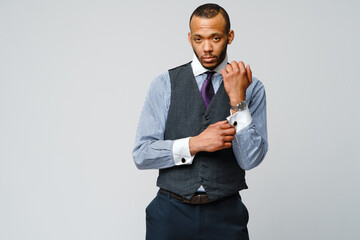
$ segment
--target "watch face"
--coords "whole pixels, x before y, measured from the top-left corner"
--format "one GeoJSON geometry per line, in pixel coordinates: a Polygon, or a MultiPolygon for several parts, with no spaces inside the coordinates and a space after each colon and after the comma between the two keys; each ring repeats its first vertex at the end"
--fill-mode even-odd
{"type": "Polygon", "coordinates": [[[236,111],[241,111],[245,109],[246,107],[246,101],[243,101],[241,102],[235,106],[229,105],[232,107],[230,108],[236,111]]]}
{"type": "Polygon", "coordinates": [[[244,110],[246,106],[246,102],[244,101],[238,104],[239,109],[244,110]]]}

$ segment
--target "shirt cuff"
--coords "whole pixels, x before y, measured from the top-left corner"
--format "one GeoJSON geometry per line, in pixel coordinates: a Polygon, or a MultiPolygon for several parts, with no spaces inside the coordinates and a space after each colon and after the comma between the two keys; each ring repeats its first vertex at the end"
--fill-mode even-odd
{"type": "Polygon", "coordinates": [[[227,122],[228,120],[229,124],[234,125],[236,129],[236,132],[238,132],[246,127],[251,124],[252,120],[252,118],[247,105],[246,108],[244,110],[236,112],[237,113],[231,114],[231,109],[230,112],[231,116],[227,117],[227,122]]]}
{"type": "Polygon", "coordinates": [[[180,165],[191,165],[193,161],[194,156],[191,156],[189,146],[189,141],[190,137],[186,138],[179,139],[174,141],[173,148],[173,156],[175,164],[175,165],[179,166],[180,165]]]}

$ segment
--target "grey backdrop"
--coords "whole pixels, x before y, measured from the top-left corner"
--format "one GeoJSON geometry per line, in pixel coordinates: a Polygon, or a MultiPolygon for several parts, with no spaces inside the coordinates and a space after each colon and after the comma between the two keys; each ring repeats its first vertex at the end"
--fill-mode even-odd
{"type": "MultiPolygon", "coordinates": [[[[121,1],[117,0],[87,1],[0,0],[0,240],[33,240],[66,239],[80,240],[145,239],[145,208],[158,191],[155,185],[157,170],[140,171],[135,168],[131,154],[138,119],[149,84],[156,75],[191,59],[192,51],[187,41],[188,19],[192,11],[206,1],[121,1]]],[[[252,240],[359,239],[360,196],[359,111],[358,90],[360,86],[358,73],[360,58],[359,1],[279,1],[258,0],[252,1],[216,1],[229,11],[236,39],[229,48],[229,60],[242,60],[251,64],[254,75],[263,81],[267,91],[268,111],[269,152],[264,162],[257,168],[247,172],[248,189],[241,193],[250,213],[249,231],[252,240]]]]}

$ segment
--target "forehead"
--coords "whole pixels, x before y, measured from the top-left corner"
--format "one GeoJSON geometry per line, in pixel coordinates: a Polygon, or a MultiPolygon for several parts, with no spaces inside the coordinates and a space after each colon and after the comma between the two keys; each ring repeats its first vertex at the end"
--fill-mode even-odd
{"type": "Polygon", "coordinates": [[[219,14],[214,17],[209,19],[210,18],[200,17],[194,16],[191,20],[190,25],[190,29],[192,34],[201,34],[201,33],[205,34],[211,32],[220,32],[225,33],[226,23],[225,19],[224,18],[221,14],[219,14]]]}

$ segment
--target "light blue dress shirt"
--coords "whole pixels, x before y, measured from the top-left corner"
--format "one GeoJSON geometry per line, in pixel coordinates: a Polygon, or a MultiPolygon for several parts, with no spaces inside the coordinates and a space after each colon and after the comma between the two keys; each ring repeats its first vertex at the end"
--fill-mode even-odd
{"type": "MultiPolygon", "coordinates": [[[[170,140],[164,140],[165,125],[170,104],[171,94],[171,90],[169,73],[165,72],[153,80],[148,91],[138,125],[133,153],[133,157],[136,165],[139,169],[161,169],[171,167],[182,164],[178,159],[183,157],[187,159],[186,164],[191,164],[194,156],[189,156],[188,143],[188,139],[170,140]],[[179,156],[179,147],[181,143],[180,149],[185,150],[184,156],[179,156]]],[[[228,119],[230,123],[237,121],[246,123],[246,125],[238,127],[232,144],[233,151],[240,167],[246,171],[259,165],[264,158],[268,149],[266,115],[266,98],[263,84],[258,79],[253,78],[252,83],[248,88],[246,92],[246,101],[248,104],[247,112],[232,115],[228,119]]],[[[202,73],[209,70],[203,68],[195,56],[193,59],[192,66],[195,78],[200,91],[202,85],[207,75],[202,73]]],[[[218,72],[213,76],[212,81],[215,93],[216,93],[222,81],[221,69],[225,67],[227,63],[227,56],[222,64],[214,71],[218,72]]]]}

